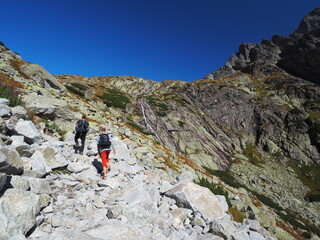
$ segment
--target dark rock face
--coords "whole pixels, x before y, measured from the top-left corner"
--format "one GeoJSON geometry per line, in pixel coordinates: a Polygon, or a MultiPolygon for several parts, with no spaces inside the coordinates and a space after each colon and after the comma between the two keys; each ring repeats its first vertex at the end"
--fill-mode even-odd
{"type": "Polygon", "coordinates": [[[269,40],[263,40],[261,44],[244,43],[240,45],[238,52],[230,57],[227,63],[215,72],[207,75],[205,79],[216,79],[233,73],[239,71],[257,76],[267,76],[279,72],[286,72],[294,76],[299,77],[317,84],[320,82],[320,8],[316,8],[305,17],[296,31],[288,36],[274,35],[271,41],[269,40]]]}

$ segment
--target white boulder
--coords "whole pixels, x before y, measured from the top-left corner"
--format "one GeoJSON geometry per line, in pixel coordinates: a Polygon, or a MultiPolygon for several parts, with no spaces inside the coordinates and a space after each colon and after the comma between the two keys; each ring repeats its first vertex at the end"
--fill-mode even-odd
{"type": "Polygon", "coordinates": [[[177,206],[187,208],[192,210],[195,212],[199,212],[206,221],[210,222],[217,219],[224,217],[224,210],[219,201],[217,197],[208,189],[200,186],[191,182],[187,183],[183,183],[170,190],[165,193],[165,195],[172,198],[176,200],[177,206]]]}

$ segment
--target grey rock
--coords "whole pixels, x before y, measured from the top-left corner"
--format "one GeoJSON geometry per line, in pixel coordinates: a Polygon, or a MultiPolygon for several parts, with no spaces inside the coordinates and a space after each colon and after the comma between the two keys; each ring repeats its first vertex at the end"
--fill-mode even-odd
{"type": "Polygon", "coordinates": [[[24,107],[20,106],[16,106],[11,108],[12,113],[12,117],[14,117],[18,119],[26,119],[28,115],[28,113],[26,109],[24,107]]]}
{"type": "Polygon", "coordinates": [[[248,234],[247,233],[239,232],[241,233],[236,232],[238,233],[233,234],[231,239],[234,240],[251,240],[248,234]]]}
{"type": "Polygon", "coordinates": [[[23,170],[23,163],[18,153],[13,146],[6,146],[1,148],[0,149],[0,172],[3,172],[7,174],[8,175],[13,174],[15,175],[22,174],[23,170]]]}
{"type": "Polygon", "coordinates": [[[6,145],[10,145],[12,143],[12,139],[9,137],[1,133],[0,134],[0,141],[2,142],[0,142],[3,146],[6,145]]]}
{"type": "Polygon", "coordinates": [[[30,144],[37,143],[39,143],[38,144],[43,142],[40,132],[37,129],[32,121],[24,120],[20,119],[15,127],[15,131],[20,135],[21,135],[25,137],[25,141],[30,144]]]}
{"type": "Polygon", "coordinates": [[[21,157],[31,157],[34,152],[34,148],[30,145],[24,142],[24,136],[16,135],[12,135],[14,136],[11,136],[12,141],[11,145],[15,147],[16,151],[18,152],[21,157]]]}
{"type": "Polygon", "coordinates": [[[90,87],[89,89],[87,89],[84,93],[85,98],[86,98],[91,100],[95,93],[90,87]]]}
{"type": "Polygon", "coordinates": [[[30,191],[35,193],[38,194],[44,193],[46,194],[50,194],[51,192],[50,184],[48,180],[44,179],[41,179],[29,177],[22,177],[25,181],[29,183],[30,189],[30,191]]]}
{"type": "Polygon", "coordinates": [[[176,229],[182,229],[184,223],[187,218],[187,214],[186,213],[183,209],[179,208],[176,209],[171,211],[170,212],[173,218],[172,226],[176,229]]]}
{"type": "Polygon", "coordinates": [[[8,118],[11,117],[11,108],[8,106],[4,104],[0,104],[0,117],[4,118],[8,118]]]}
{"type": "Polygon", "coordinates": [[[114,156],[112,155],[111,154],[112,158],[115,158],[120,160],[123,159],[124,161],[128,161],[131,157],[131,155],[128,148],[126,144],[122,142],[117,136],[113,137],[114,146],[116,150],[116,154],[114,156]]]}
{"type": "Polygon", "coordinates": [[[202,216],[195,216],[192,220],[192,222],[191,222],[193,226],[199,226],[204,228],[205,226],[206,228],[206,222],[200,217],[202,216]]]}
{"type": "Polygon", "coordinates": [[[224,212],[227,213],[229,208],[228,204],[226,200],[225,196],[221,195],[215,195],[219,201],[222,207],[224,212]]]}
{"type": "Polygon", "coordinates": [[[255,220],[248,219],[244,219],[243,222],[244,225],[248,225],[250,230],[257,232],[261,227],[259,222],[255,220]]]}
{"type": "MultiPolygon", "coordinates": [[[[43,155],[47,166],[53,169],[66,167],[68,164],[67,160],[65,158],[62,153],[60,149],[56,147],[45,147],[45,144],[44,147],[39,148],[39,151],[41,151],[43,155]]],[[[57,143],[59,143],[58,141],[57,143]]]]}
{"type": "Polygon", "coordinates": [[[205,220],[212,221],[223,217],[223,209],[218,199],[212,193],[209,189],[200,186],[190,182],[188,183],[183,183],[179,185],[171,190],[165,193],[166,196],[173,198],[177,201],[177,206],[182,207],[189,208],[195,212],[199,212],[205,220]]]}
{"type": "Polygon", "coordinates": [[[249,231],[249,236],[251,240],[265,240],[265,237],[259,233],[254,231],[249,231]]]}
{"type": "Polygon", "coordinates": [[[101,237],[93,237],[87,234],[79,232],[72,230],[67,230],[59,229],[52,233],[47,236],[44,236],[37,239],[40,240],[80,240],[101,240],[105,238],[101,237]]]}
{"type": "Polygon", "coordinates": [[[6,135],[7,131],[6,123],[4,119],[0,117],[0,133],[6,135]]]}
{"type": "Polygon", "coordinates": [[[104,239],[125,240],[128,239],[128,236],[133,239],[147,240],[148,239],[142,232],[142,231],[137,228],[133,226],[128,225],[120,221],[111,219],[105,221],[99,226],[96,228],[86,231],[85,233],[95,238],[99,238],[99,237],[103,236],[104,239]]]}
{"type": "Polygon", "coordinates": [[[226,218],[221,218],[223,219],[220,219],[213,221],[210,228],[211,228],[211,232],[214,233],[214,234],[224,238],[225,239],[231,239],[231,237],[236,231],[236,227],[230,220],[226,218]]]}
{"type": "Polygon", "coordinates": [[[71,112],[68,103],[65,101],[53,98],[49,98],[45,96],[39,95],[31,94],[27,96],[26,96],[25,100],[26,108],[34,112],[38,115],[44,116],[52,120],[62,118],[66,121],[74,120],[74,116],[71,112]]]}
{"type": "Polygon", "coordinates": [[[14,236],[18,234],[26,234],[31,228],[35,226],[36,222],[36,217],[39,213],[41,208],[40,199],[36,194],[29,192],[21,190],[12,189],[8,189],[0,199],[0,211],[1,215],[0,222],[0,236],[3,236],[4,239],[9,239],[10,236],[14,236]],[[19,199],[19,201],[12,201],[12,199],[19,199]]]}
{"type": "Polygon", "coordinates": [[[88,169],[90,166],[84,164],[80,162],[72,162],[68,164],[67,169],[68,170],[75,173],[78,173],[88,169]]]}
{"type": "Polygon", "coordinates": [[[26,240],[27,239],[24,234],[17,234],[17,235],[10,237],[9,240],[26,240]]]}
{"type": "Polygon", "coordinates": [[[10,180],[10,186],[11,184],[13,188],[22,190],[26,191],[30,190],[30,183],[23,178],[24,177],[18,176],[12,176],[10,180]]]}
{"type": "Polygon", "coordinates": [[[0,105],[9,105],[9,100],[5,98],[0,98],[0,105]]]}
{"type": "Polygon", "coordinates": [[[37,177],[42,177],[51,171],[51,168],[47,165],[46,160],[42,152],[38,150],[36,150],[32,156],[30,157],[32,158],[27,159],[28,163],[31,164],[31,170],[35,172],[37,177]]]}
{"type": "Polygon", "coordinates": [[[45,70],[42,66],[34,64],[26,64],[22,66],[20,70],[29,77],[34,80],[42,86],[42,87],[47,88],[51,88],[58,91],[62,93],[66,93],[66,88],[61,84],[49,73],[45,70]]]}
{"type": "Polygon", "coordinates": [[[182,173],[176,177],[176,184],[178,184],[186,182],[192,182],[196,177],[197,176],[193,173],[188,171],[186,171],[182,173]]]}

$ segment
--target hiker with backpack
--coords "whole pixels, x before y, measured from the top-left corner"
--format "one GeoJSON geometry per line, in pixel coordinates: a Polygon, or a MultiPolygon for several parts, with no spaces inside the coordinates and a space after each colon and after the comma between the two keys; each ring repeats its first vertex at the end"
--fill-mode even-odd
{"type": "Polygon", "coordinates": [[[89,123],[85,120],[87,116],[83,115],[81,120],[78,120],[76,124],[75,131],[75,139],[74,137],[75,143],[75,153],[83,154],[84,149],[85,141],[86,136],[89,130],[89,123]],[[79,137],[81,141],[81,145],[80,147],[78,141],[79,137]]]}
{"type": "Polygon", "coordinates": [[[112,149],[115,155],[116,153],[112,139],[112,135],[106,132],[106,128],[102,127],[100,130],[100,132],[97,145],[98,152],[102,161],[103,174],[102,179],[106,179],[107,170],[109,162],[109,155],[112,149]]]}

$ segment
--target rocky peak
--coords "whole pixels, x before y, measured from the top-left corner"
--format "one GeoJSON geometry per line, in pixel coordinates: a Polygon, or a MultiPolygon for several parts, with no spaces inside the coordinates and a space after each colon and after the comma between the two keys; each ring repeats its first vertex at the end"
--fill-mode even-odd
{"type": "Polygon", "coordinates": [[[320,70],[319,66],[320,62],[320,56],[319,52],[320,46],[320,8],[316,8],[307,15],[302,21],[297,30],[288,36],[274,35],[271,40],[263,40],[261,44],[245,43],[241,44],[237,53],[232,55],[225,65],[219,68],[217,71],[207,75],[204,79],[217,79],[239,71],[251,74],[258,77],[268,76],[286,72],[292,75],[315,83],[319,83],[320,70]]]}
{"type": "Polygon", "coordinates": [[[305,34],[310,32],[314,30],[316,30],[320,28],[320,7],[313,9],[309,14],[308,14],[304,17],[296,31],[298,33],[305,34]]]}

